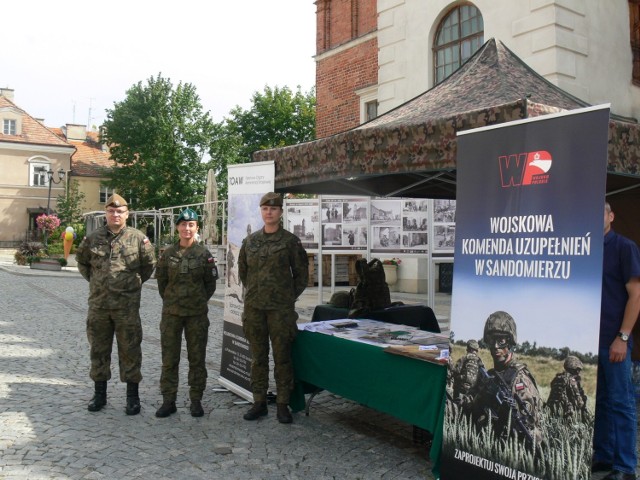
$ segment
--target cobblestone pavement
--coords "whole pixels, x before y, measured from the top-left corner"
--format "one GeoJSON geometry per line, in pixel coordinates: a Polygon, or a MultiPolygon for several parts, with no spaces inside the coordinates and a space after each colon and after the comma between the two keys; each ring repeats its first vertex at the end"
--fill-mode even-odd
{"type": "Polygon", "coordinates": [[[141,313],[144,331],[141,393],[142,413],[136,416],[127,416],[124,411],[126,386],[119,381],[115,350],[113,354],[112,378],[108,385],[108,404],[101,412],[91,413],[86,410],[94,388],[88,376],[89,357],[85,326],[88,285],[76,272],[35,275],[25,270],[21,273],[14,269],[0,269],[0,400],[0,479],[182,479],[320,479],[432,479],[426,445],[413,443],[411,426],[326,392],[317,395],[309,417],[297,412],[292,425],[279,425],[272,405],[269,415],[255,422],[244,421],[241,416],[247,408],[242,399],[231,392],[216,392],[222,336],[222,309],[215,305],[210,306],[211,325],[208,352],[209,384],[203,400],[205,416],[197,419],[190,416],[186,376],[186,350],[182,355],[177,414],[159,420],[154,414],[161,401],[158,385],[161,365],[159,332],[160,300],[152,280],[143,290],[141,313]]]}

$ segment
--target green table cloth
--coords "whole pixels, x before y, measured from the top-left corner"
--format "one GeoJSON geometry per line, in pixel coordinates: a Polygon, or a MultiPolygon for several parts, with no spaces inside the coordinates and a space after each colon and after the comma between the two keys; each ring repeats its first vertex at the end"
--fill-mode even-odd
{"type": "Polygon", "coordinates": [[[433,441],[430,452],[434,472],[438,477],[445,400],[446,366],[399,355],[386,353],[382,347],[308,331],[300,331],[293,345],[293,359],[296,382],[290,405],[295,412],[305,409],[305,384],[320,388],[380,411],[427,430],[433,434],[433,441]]]}

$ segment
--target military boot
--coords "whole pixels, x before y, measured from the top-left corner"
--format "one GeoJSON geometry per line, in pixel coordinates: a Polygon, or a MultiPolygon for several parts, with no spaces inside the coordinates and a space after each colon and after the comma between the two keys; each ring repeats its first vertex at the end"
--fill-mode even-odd
{"type": "Polygon", "coordinates": [[[162,404],[158,409],[155,414],[156,417],[163,418],[167,417],[172,414],[176,413],[177,409],[174,400],[165,399],[162,404]]]}
{"type": "Polygon", "coordinates": [[[141,408],[138,390],[138,383],[127,382],[127,396],[125,412],[128,415],[135,415],[139,413],[141,408]]]}
{"type": "Polygon", "coordinates": [[[292,417],[291,413],[287,404],[283,404],[277,403],[277,418],[280,423],[287,424],[292,423],[292,417]]]}
{"type": "Polygon", "coordinates": [[[190,410],[190,412],[192,417],[201,417],[204,415],[204,411],[202,406],[201,404],[201,400],[195,399],[191,401],[190,410]]]}
{"type": "Polygon", "coordinates": [[[102,409],[102,407],[106,405],[107,395],[107,381],[95,381],[95,391],[94,396],[90,402],[88,406],[88,410],[92,412],[96,412],[102,409]]]}
{"type": "Polygon", "coordinates": [[[264,416],[268,414],[267,404],[266,401],[256,401],[250,409],[244,414],[243,418],[250,421],[255,420],[262,416],[264,416]]]}

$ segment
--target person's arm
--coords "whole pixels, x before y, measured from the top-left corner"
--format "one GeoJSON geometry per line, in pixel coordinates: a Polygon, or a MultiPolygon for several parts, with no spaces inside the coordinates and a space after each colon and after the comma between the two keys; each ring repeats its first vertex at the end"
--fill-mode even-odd
{"type": "Polygon", "coordinates": [[[160,256],[157,264],[156,271],[156,280],[158,288],[159,295],[164,299],[164,293],[168,284],[168,270],[166,260],[165,261],[166,252],[160,256]]]}
{"type": "Polygon", "coordinates": [[[217,268],[213,257],[210,252],[207,252],[203,259],[204,265],[204,281],[207,300],[215,293],[216,287],[216,281],[218,277],[217,268]]]}
{"type": "Polygon", "coordinates": [[[76,258],[77,266],[78,270],[84,278],[88,281],[90,281],[90,274],[91,270],[89,254],[90,254],[89,245],[89,240],[85,237],[80,244],[76,252],[76,258]]]}
{"type": "Polygon", "coordinates": [[[143,283],[148,280],[151,276],[153,272],[156,262],[155,257],[154,248],[152,244],[149,239],[145,236],[140,245],[140,272],[141,280],[143,283]]]}
{"type": "MultiPolygon", "coordinates": [[[[626,334],[631,334],[632,331],[640,312],[640,277],[632,277],[625,286],[628,294],[628,299],[626,305],[622,323],[619,331],[626,334]]],[[[621,362],[626,358],[627,352],[628,342],[623,341],[620,337],[616,337],[610,347],[610,363],[621,362]]]]}
{"type": "Polygon", "coordinates": [[[293,250],[293,253],[291,261],[291,270],[294,282],[295,296],[297,299],[306,288],[308,284],[308,256],[306,251],[302,246],[300,241],[296,236],[296,244],[293,250]]]}

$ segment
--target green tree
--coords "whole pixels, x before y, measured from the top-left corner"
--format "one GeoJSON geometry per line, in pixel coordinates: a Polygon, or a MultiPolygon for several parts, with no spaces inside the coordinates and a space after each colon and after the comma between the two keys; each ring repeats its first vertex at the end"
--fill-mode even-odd
{"type": "Polygon", "coordinates": [[[180,83],[174,88],[170,80],[159,75],[155,78],[150,77],[144,86],[141,81],[127,91],[125,100],[115,103],[113,109],[107,110],[107,118],[103,125],[102,141],[110,146],[111,158],[116,165],[111,174],[109,185],[132,202],[132,209],[154,209],[203,201],[208,163],[204,161],[209,152],[214,131],[214,125],[208,112],[204,112],[194,86],[180,83]]]}
{"type": "Polygon", "coordinates": [[[85,193],[79,190],[79,182],[76,180],[70,180],[65,186],[64,192],[57,197],[57,207],[56,205],[57,214],[61,221],[61,225],[66,226],[83,222],[83,210],[82,205],[85,199],[85,193]]]}
{"type": "Polygon", "coordinates": [[[216,125],[212,139],[211,162],[217,176],[219,198],[227,198],[227,165],[250,162],[253,151],[296,144],[315,139],[315,109],[316,101],[314,88],[304,94],[299,86],[295,93],[288,87],[265,87],[263,92],[254,92],[249,110],[245,110],[239,106],[235,107],[221,123],[216,125]]]}

